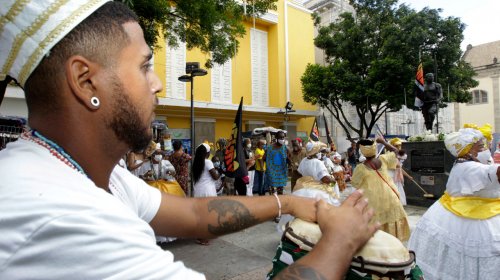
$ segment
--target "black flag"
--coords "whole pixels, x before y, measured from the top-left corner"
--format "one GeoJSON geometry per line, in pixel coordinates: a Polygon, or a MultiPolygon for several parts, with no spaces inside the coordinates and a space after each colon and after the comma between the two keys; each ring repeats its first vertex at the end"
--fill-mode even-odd
{"type": "Polygon", "coordinates": [[[323,112],[323,117],[325,125],[325,128],[327,136],[327,141],[330,146],[334,145],[333,144],[333,141],[330,134],[328,127],[327,120],[323,112]]]}
{"type": "Polygon", "coordinates": [[[248,172],[246,166],[245,157],[243,148],[242,133],[241,129],[242,125],[242,110],[243,98],[242,96],[236,115],[232,130],[232,133],[227,147],[225,151],[224,162],[226,166],[226,172],[233,176],[229,177],[239,178],[243,178],[248,177],[248,172]]]}
{"type": "Polygon", "coordinates": [[[317,122],[317,118],[315,117],[311,131],[309,137],[311,141],[319,141],[319,131],[317,122]]]}

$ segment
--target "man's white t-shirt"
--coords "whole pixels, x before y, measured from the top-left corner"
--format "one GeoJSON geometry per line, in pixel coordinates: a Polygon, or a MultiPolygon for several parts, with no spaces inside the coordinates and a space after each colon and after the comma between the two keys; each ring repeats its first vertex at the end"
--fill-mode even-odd
{"type": "Polygon", "coordinates": [[[45,148],[24,139],[19,139],[0,152],[0,233],[0,279],[205,279],[203,275],[185,267],[182,262],[174,262],[173,255],[157,246],[153,230],[148,224],[157,213],[161,200],[160,191],[149,186],[126,170],[118,166],[113,170],[110,180],[110,189],[113,195],[96,186],[90,179],[60,161],[45,148]]]}

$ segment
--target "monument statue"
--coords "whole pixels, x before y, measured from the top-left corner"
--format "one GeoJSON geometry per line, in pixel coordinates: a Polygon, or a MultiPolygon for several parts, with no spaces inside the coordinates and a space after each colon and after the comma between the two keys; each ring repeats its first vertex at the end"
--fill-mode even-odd
{"type": "Polygon", "coordinates": [[[434,76],[431,72],[425,75],[425,80],[424,89],[421,100],[423,101],[422,112],[424,118],[426,129],[432,131],[432,127],[435,119],[435,117],[438,112],[439,107],[439,103],[442,98],[442,86],[438,83],[434,82],[434,76]]]}

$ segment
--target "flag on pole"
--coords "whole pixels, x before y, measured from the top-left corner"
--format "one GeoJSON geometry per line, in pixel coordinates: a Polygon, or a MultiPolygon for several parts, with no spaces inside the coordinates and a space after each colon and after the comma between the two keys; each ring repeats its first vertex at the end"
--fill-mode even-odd
{"type": "MultiPolygon", "coordinates": [[[[383,133],[378,125],[379,124],[375,124],[376,136],[376,138],[380,137],[385,140],[384,134],[383,133]]],[[[377,143],[377,152],[376,157],[378,158],[379,156],[382,152],[384,148],[384,145],[380,143],[377,143]]]]}
{"type": "Polygon", "coordinates": [[[315,117],[311,130],[309,137],[311,141],[319,141],[319,131],[317,122],[317,118],[315,117]]]}
{"type": "Polygon", "coordinates": [[[242,96],[236,115],[232,130],[232,133],[227,147],[225,151],[224,160],[226,167],[226,173],[231,177],[238,178],[242,178],[244,182],[248,182],[248,175],[243,147],[242,133],[241,129],[242,125],[242,110],[243,98],[242,96]]]}
{"type": "Polygon", "coordinates": [[[415,80],[415,88],[414,86],[415,99],[414,106],[419,108],[423,106],[423,102],[424,82],[424,75],[422,63],[420,62],[417,69],[415,80]]]}
{"type": "Polygon", "coordinates": [[[329,132],[327,120],[323,112],[323,117],[325,126],[325,130],[327,137],[327,141],[330,146],[334,145],[333,144],[333,141],[330,135],[330,132],[329,132]]]}

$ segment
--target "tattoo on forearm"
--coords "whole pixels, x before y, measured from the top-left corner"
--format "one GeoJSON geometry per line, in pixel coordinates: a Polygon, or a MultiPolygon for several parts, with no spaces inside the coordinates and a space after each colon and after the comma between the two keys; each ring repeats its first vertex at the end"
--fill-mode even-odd
{"type": "Polygon", "coordinates": [[[281,279],[295,279],[300,280],[298,279],[319,280],[326,280],[326,278],[311,267],[300,264],[293,264],[280,272],[274,279],[278,280],[281,279]]]}
{"type": "Polygon", "coordinates": [[[209,202],[208,207],[208,212],[215,211],[217,216],[217,225],[208,225],[208,231],[213,234],[217,235],[231,233],[256,224],[258,223],[258,219],[255,218],[250,212],[248,208],[240,202],[228,199],[217,199],[209,202]]]}

